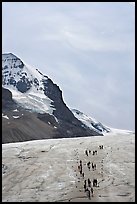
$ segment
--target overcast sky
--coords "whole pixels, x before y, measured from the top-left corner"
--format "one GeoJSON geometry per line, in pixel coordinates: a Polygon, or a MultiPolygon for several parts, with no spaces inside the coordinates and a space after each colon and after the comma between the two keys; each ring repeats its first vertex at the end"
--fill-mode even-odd
{"type": "Polygon", "coordinates": [[[127,2],[86,2],[88,3],[80,2],[48,2],[4,2],[2,5],[2,44],[3,53],[11,52],[29,64],[34,66],[50,77],[54,82],[58,84],[63,92],[63,97],[66,104],[71,108],[75,108],[96,119],[106,125],[111,127],[125,129],[134,130],[135,126],[135,37],[135,4],[127,2]]]}

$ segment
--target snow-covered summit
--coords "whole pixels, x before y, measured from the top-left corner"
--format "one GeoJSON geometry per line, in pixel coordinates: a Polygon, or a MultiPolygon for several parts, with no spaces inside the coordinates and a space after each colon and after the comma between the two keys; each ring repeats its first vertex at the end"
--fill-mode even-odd
{"type": "Polygon", "coordinates": [[[5,53],[3,54],[2,55],[2,60],[9,60],[13,59],[17,59],[19,58],[12,53],[5,53]]]}
{"type": "Polygon", "coordinates": [[[54,109],[53,105],[51,105],[52,100],[44,94],[46,81],[48,80],[48,77],[44,75],[37,69],[23,62],[22,60],[11,53],[7,53],[2,55],[2,83],[3,87],[8,89],[12,92],[13,98],[16,101],[21,105],[28,109],[34,110],[38,112],[46,112],[51,114],[52,113],[54,109]]]}
{"type": "Polygon", "coordinates": [[[43,80],[47,80],[47,76],[45,76],[37,69],[28,65],[25,63],[20,59],[11,53],[7,53],[9,54],[3,54],[2,57],[2,69],[3,85],[6,86],[8,85],[13,88],[15,87],[18,91],[24,93],[28,91],[29,89],[33,88],[34,90],[38,90],[42,91],[43,89],[43,80]]]}

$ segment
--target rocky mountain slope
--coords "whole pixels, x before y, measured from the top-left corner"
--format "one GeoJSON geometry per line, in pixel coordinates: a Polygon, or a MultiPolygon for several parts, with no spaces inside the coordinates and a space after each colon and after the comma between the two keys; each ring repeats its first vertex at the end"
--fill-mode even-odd
{"type": "Polygon", "coordinates": [[[74,109],[71,109],[72,112],[76,118],[88,127],[93,130],[97,132],[98,133],[102,132],[103,133],[107,133],[111,131],[111,129],[105,126],[93,118],[89,116],[87,116],[87,115],[83,113],[78,110],[74,109]]]}
{"type": "Polygon", "coordinates": [[[48,138],[71,137],[103,135],[102,131],[96,130],[96,127],[92,128],[83,123],[82,121],[77,118],[64,102],[62,92],[58,86],[47,76],[43,74],[36,68],[30,66],[25,63],[20,59],[11,53],[7,53],[2,55],[2,84],[3,88],[2,93],[2,103],[3,113],[2,117],[3,121],[3,133],[2,137],[3,139],[3,143],[8,142],[26,141],[27,140],[48,138]]]}

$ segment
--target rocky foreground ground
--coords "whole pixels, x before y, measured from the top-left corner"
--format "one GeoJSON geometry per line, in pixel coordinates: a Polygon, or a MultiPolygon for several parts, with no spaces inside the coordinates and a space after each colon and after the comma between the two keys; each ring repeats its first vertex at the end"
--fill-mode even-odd
{"type": "Polygon", "coordinates": [[[77,138],[54,139],[25,142],[4,144],[2,146],[2,202],[67,202],[65,201],[74,202],[134,202],[135,200],[135,134],[130,133],[128,134],[118,134],[112,135],[77,138]],[[97,186],[93,186],[93,179],[97,179],[97,186]],[[80,160],[82,164],[82,173],[80,170],[80,160]],[[88,186],[88,178],[91,182],[91,186],[88,186]],[[90,191],[91,187],[93,187],[93,195],[90,191]],[[99,145],[103,145],[103,149],[100,149],[99,145]],[[96,164],[96,169],[91,167],[96,164]],[[93,151],[97,151],[93,156],[93,151]],[[86,189],[84,185],[86,179],[86,189]],[[85,153],[86,149],[88,154],[85,153]],[[88,161],[90,165],[87,165],[88,161]]]}

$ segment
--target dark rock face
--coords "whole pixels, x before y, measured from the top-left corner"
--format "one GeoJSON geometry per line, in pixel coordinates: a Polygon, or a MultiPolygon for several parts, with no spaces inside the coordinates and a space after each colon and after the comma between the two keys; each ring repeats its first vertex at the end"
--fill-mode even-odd
{"type": "Polygon", "coordinates": [[[6,100],[9,101],[13,101],[12,98],[12,94],[9,90],[2,87],[2,99],[6,101],[6,100]]]}
{"type": "Polygon", "coordinates": [[[58,126],[58,125],[54,117],[55,116],[50,115],[46,113],[42,114],[38,113],[37,116],[37,118],[46,123],[49,123],[53,126],[58,126]]]}
{"type": "Polygon", "coordinates": [[[93,128],[94,127],[101,132],[103,131],[107,132],[111,131],[105,127],[100,123],[97,124],[92,124],[93,128]]]}
{"type": "Polygon", "coordinates": [[[13,100],[12,98],[12,94],[9,90],[2,87],[2,109],[9,109],[13,108],[16,104],[13,100]]]}
{"type": "Polygon", "coordinates": [[[56,109],[53,113],[58,119],[63,120],[65,119],[67,122],[72,122],[70,121],[74,120],[74,116],[72,112],[70,111],[66,105],[63,100],[62,93],[62,92],[59,87],[60,86],[58,86],[52,82],[52,80],[48,78],[48,80],[44,81],[43,80],[44,88],[44,94],[49,97],[53,101],[52,105],[54,105],[56,109]]]}
{"type": "Polygon", "coordinates": [[[16,82],[14,78],[12,77],[10,77],[9,82],[10,85],[16,86],[16,82]]]}
{"type": "Polygon", "coordinates": [[[20,93],[25,93],[26,92],[31,88],[31,84],[29,80],[27,78],[26,79],[24,75],[17,83],[16,88],[17,86],[18,91],[22,92],[20,93]]]}
{"type": "Polygon", "coordinates": [[[73,114],[66,105],[63,100],[62,93],[62,92],[59,87],[55,84],[53,83],[51,79],[47,79],[49,80],[43,81],[44,87],[44,92],[49,98],[53,100],[53,103],[52,103],[56,109],[53,112],[54,116],[59,120],[59,129],[60,135],[63,135],[63,137],[71,137],[82,136],[95,135],[99,135],[93,130],[91,130],[87,127],[83,125],[83,123],[76,118],[75,118],[73,114]]]}

